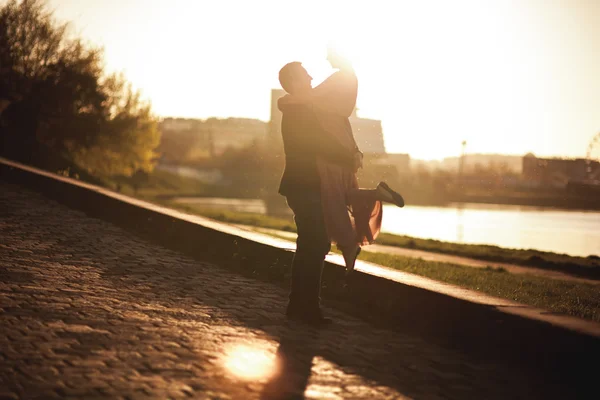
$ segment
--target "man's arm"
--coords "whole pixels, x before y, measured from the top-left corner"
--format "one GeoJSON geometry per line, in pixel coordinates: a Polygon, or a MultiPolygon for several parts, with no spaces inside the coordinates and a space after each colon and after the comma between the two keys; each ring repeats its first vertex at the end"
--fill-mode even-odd
{"type": "Polygon", "coordinates": [[[313,106],[322,111],[346,117],[350,117],[356,106],[358,83],[355,75],[348,72],[337,71],[329,77],[323,82],[312,90],[310,99],[313,106]]]}
{"type": "Polygon", "coordinates": [[[356,77],[353,73],[346,71],[337,71],[315,88],[302,94],[290,95],[286,95],[278,100],[278,106],[281,110],[282,107],[298,105],[306,105],[311,106],[322,112],[329,113],[345,117],[350,117],[356,106],[358,83],[356,77]]]}

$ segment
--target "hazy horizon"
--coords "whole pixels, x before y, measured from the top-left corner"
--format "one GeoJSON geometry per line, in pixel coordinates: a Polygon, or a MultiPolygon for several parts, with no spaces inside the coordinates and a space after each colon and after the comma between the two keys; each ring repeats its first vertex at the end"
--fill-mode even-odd
{"type": "Polygon", "coordinates": [[[592,0],[455,1],[389,2],[381,1],[307,1],[298,6],[280,1],[226,1],[216,2],[116,0],[50,0],[59,20],[73,21],[74,32],[96,44],[104,46],[108,71],[121,71],[152,103],[156,114],[166,117],[242,117],[269,120],[271,88],[279,88],[277,72],[286,61],[301,60],[319,84],[331,71],[325,60],[325,45],[333,40],[353,59],[359,80],[358,116],[382,120],[386,149],[392,153],[408,153],[419,159],[437,159],[459,155],[462,140],[468,140],[467,153],[524,154],[531,151],[538,156],[584,157],[588,143],[600,130],[600,20],[600,2],[592,0]]]}
{"type": "MultiPolygon", "coordinates": [[[[258,120],[266,124],[270,121],[266,120],[262,120],[258,118],[230,116],[222,117],[213,116],[203,117],[190,117],[168,116],[161,116],[160,120],[169,119],[175,119],[194,120],[205,121],[212,118],[223,119],[234,118],[258,120]]],[[[506,153],[488,152],[484,153],[480,152],[467,152],[464,153],[466,157],[481,156],[485,156],[494,157],[498,156],[503,157],[514,157],[521,158],[530,152],[515,154],[506,153]]],[[[434,162],[441,162],[454,159],[458,160],[461,155],[455,155],[443,156],[440,158],[417,158],[409,154],[412,161],[434,162]]],[[[408,154],[406,153],[388,151],[386,148],[386,154],[408,154]]],[[[549,158],[565,158],[565,156],[549,156],[549,158]]],[[[542,158],[544,156],[533,153],[534,156],[542,158]]],[[[583,157],[567,157],[570,158],[585,158],[583,157]]]]}

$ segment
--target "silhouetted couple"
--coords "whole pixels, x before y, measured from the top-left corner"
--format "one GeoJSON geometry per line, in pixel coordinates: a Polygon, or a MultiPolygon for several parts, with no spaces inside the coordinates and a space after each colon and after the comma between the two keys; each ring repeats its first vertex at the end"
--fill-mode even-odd
{"type": "Polygon", "coordinates": [[[393,203],[400,207],[404,206],[403,198],[382,181],[375,189],[359,189],[356,174],[362,166],[363,155],[356,144],[349,119],[356,105],[358,81],[349,62],[330,48],[327,59],[336,72],[314,89],[311,85],[312,78],[299,62],[288,63],[279,71],[279,81],[288,94],[278,100],[278,106],[283,115],[281,127],[286,163],[278,193],[286,196],[289,207],[293,210],[298,235],[296,252],[293,260],[291,290],[286,316],[317,325],[328,324],[330,320],[323,317],[320,306],[321,275],[325,258],[334,242],[342,252],[348,273],[352,271],[361,246],[373,243],[380,230],[382,218],[382,201],[393,203]]]}

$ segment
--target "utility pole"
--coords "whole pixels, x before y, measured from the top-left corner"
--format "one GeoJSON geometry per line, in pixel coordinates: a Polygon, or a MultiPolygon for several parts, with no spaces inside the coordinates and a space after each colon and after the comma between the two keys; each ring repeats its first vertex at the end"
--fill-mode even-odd
{"type": "Polygon", "coordinates": [[[461,183],[464,169],[465,156],[465,152],[466,144],[467,144],[466,140],[463,140],[461,144],[462,146],[461,151],[461,155],[459,161],[458,181],[461,183]]]}

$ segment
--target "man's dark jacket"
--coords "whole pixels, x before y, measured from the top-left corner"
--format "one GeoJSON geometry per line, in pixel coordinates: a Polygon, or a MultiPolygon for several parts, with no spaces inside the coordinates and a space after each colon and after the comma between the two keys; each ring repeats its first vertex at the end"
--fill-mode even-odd
{"type": "Polygon", "coordinates": [[[314,112],[309,106],[297,104],[289,104],[282,107],[282,122],[281,129],[286,163],[279,189],[279,193],[284,196],[303,195],[314,193],[320,193],[320,181],[317,166],[317,157],[322,157],[326,160],[352,169],[354,160],[354,152],[342,146],[331,134],[324,131],[321,127],[314,112]]]}

